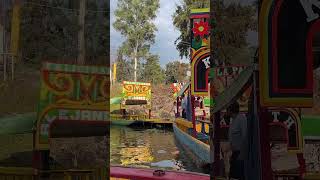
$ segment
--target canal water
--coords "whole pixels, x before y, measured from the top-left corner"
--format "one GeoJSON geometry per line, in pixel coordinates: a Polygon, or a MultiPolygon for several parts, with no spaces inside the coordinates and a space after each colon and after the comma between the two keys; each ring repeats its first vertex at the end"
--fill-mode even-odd
{"type": "Polygon", "coordinates": [[[133,128],[122,126],[111,126],[110,141],[110,147],[111,155],[110,160],[112,165],[132,166],[136,167],[153,168],[171,170],[183,170],[202,173],[206,172],[202,169],[197,167],[187,155],[176,140],[172,129],[158,129],[154,128],[150,129],[140,128],[133,128]]]}

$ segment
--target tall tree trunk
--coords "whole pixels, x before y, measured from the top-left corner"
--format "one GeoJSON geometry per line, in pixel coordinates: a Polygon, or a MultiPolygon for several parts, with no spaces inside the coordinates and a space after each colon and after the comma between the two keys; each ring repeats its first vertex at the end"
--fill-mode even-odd
{"type": "Polygon", "coordinates": [[[138,45],[136,45],[134,52],[134,82],[137,82],[137,64],[138,58],[137,60],[138,49],[138,45]]]}
{"type": "Polygon", "coordinates": [[[134,63],[134,81],[137,82],[137,57],[135,54],[134,63]]]}
{"type": "Polygon", "coordinates": [[[78,34],[79,52],[78,57],[77,64],[84,64],[85,62],[85,46],[84,31],[85,25],[84,27],[86,4],[86,0],[80,0],[79,3],[79,21],[80,29],[78,34]]]}

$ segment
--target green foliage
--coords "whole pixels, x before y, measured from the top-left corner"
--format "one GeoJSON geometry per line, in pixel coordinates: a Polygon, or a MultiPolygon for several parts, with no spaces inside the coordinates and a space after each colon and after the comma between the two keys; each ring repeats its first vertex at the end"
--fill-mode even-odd
{"type": "Polygon", "coordinates": [[[149,52],[151,46],[155,41],[155,32],[157,29],[153,22],[156,17],[156,12],[160,6],[159,0],[118,0],[118,7],[115,12],[116,19],[113,25],[115,29],[121,33],[126,39],[120,48],[123,54],[134,61],[138,61],[142,58],[145,59],[149,52]]]}
{"type": "Polygon", "coordinates": [[[165,76],[163,71],[160,65],[159,60],[159,56],[157,55],[151,55],[151,56],[147,58],[145,65],[144,63],[143,76],[143,81],[145,82],[149,82],[153,84],[159,84],[164,82],[165,76]]]}
{"type": "Polygon", "coordinates": [[[85,33],[86,56],[87,60],[94,64],[98,63],[99,57],[105,57],[99,60],[99,64],[106,64],[106,58],[109,54],[108,49],[110,41],[109,31],[110,23],[110,13],[106,10],[108,10],[109,2],[105,1],[97,0],[87,0],[87,5],[89,10],[86,14],[85,33]]]}
{"type": "Polygon", "coordinates": [[[180,61],[173,61],[175,62],[170,62],[167,64],[166,65],[165,74],[166,78],[166,83],[175,83],[176,81],[181,82],[185,81],[187,78],[186,74],[189,69],[189,64],[183,63],[178,62],[180,61]]]}
{"type": "Polygon", "coordinates": [[[183,0],[181,4],[177,6],[175,12],[172,17],[173,19],[173,25],[181,32],[180,36],[176,39],[175,43],[176,47],[180,54],[181,59],[182,58],[184,57],[189,58],[190,48],[190,44],[191,38],[190,33],[191,35],[190,28],[190,21],[189,16],[190,18],[191,9],[196,8],[209,8],[210,4],[209,0],[198,1],[192,0],[183,0]]]}
{"type": "Polygon", "coordinates": [[[212,27],[215,28],[214,29],[211,41],[214,48],[216,53],[214,54],[216,59],[220,60],[220,63],[232,64],[239,63],[245,64],[249,63],[252,58],[254,50],[248,48],[247,38],[247,34],[249,30],[255,31],[257,28],[257,14],[256,3],[245,5],[238,3],[234,3],[226,4],[221,1],[215,1],[213,4],[213,12],[215,12],[215,17],[216,25],[212,27]]]}
{"type": "Polygon", "coordinates": [[[65,11],[48,7],[49,6],[56,6],[70,8],[60,1],[43,1],[41,4],[42,6],[31,4],[26,4],[22,7],[21,16],[21,46],[22,54],[23,58],[31,61],[37,63],[44,59],[48,60],[53,59],[64,58],[75,59],[77,55],[77,46],[76,42],[78,29],[76,12],[65,11]]]}
{"type": "Polygon", "coordinates": [[[133,68],[130,62],[129,62],[125,59],[123,54],[122,54],[121,50],[118,50],[117,65],[117,81],[120,82],[127,81],[131,81],[133,80],[129,78],[132,77],[133,73],[133,68]]]}
{"type": "MultiPolygon", "coordinates": [[[[43,60],[66,60],[70,63],[75,63],[78,53],[78,32],[80,28],[78,24],[79,5],[79,1],[73,0],[48,0],[46,1],[29,1],[32,3],[24,3],[21,10],[21,54],[23,59],[37,64],[43,60]]],[[[86,63],[95,64],[99,58],[104,60],[104,64],[107,62],[102,57],[106,57],[108,52],[107,50],[109,41],[108,33],[109,25],[109,15],[107,2],[102,3],[98,0],[87,0],[85,23],[85,43],[86,63]],[[105,11],[101,11],[102,8],[105,11]]]]}

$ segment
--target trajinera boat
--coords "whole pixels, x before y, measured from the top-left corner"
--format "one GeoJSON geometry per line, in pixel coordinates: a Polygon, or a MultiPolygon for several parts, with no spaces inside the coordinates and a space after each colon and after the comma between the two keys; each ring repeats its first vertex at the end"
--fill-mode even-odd
{"type": "Polygon", "coordinates": [[[186,116],[182,116],[182,107],[181,109],[182,102],[182,98],[181,100],[182,95],[186,93],[189,89],[191,83],[186,83],[183,87],[178,94],[176,101],[176,108],[177,108],[175,116],[176,116],[175,121],[173,125],[174,134],[179,143],[190,156],[198,167],[207,167],[210,163],[210,156],[209,133],[209,125],[210,123],[208,113],[206,112],[209,108],[210,104],[208,101],[209,99],[206,98],[201,101],[194,101],[195,109],[192,113],[191,109],[193,106],[191,96],[185,95],[187,100],[187,105],[186,116]],[[193,113],[194,113],[195,121],[192,122],[193,113]]]}
{"type": "Polygon", "coordinates": [[[191,75],[190,80],[181,87],[179,92],[175,93],[176,117],[173,126],[174,132],[177,140],[181,144],[185,151],[189,153],[196,165],[200,167],[211,165],[210,155],[209,134],[209,127],[210,123],[209,116],[209,109],[210,105],[208,89],[209,86],[208,75],[213,64],[210,58],[210,37],[209,16],[210,8],[203,8],[201,9],[191,9],[190,23],[192,27],[191,36],[191,75]],[[183,100],[185,103],[186,107],[180,108],[183,100]],[[182,109],[184,109],[184,113],[182,113],[182,109]]]}
{"type": "Polygon", "coordinates": [[[110,100],[111,118],[111,124],[114,125],[120,125],[127,126],[132,124],[138,121],[143,121],[151,118],[151,84],[149,83],[124,81],[122,85],[123,85],[122,90],[122,96],[113,98],[110,100]],[[140,109],[147,109],[149,113],[137,114],[129,114],[127,109],[131,106],[141,106],[145,107],[140,109]]]}

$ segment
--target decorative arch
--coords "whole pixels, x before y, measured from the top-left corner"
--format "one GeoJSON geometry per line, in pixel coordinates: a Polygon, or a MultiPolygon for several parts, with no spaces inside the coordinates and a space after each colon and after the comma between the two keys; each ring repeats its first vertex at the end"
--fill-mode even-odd
{"type": "Polygon", "coordinates": [[[206,96],[208,93],[208,83],[209,83],[208,79],[208,75],[212,62],[210,56],[210,49],[206,47],[204,47],[200,49],[192,56],[192,61],[191,65],[192,69],[191,74],[191,82],[192,80],[191,87],[192,93],[195,95],[201,95],[206,96]]]}
{"type": "Polygon", "coordinates": [[[275,106],[280,107],[311,107],[313,103],[313,66],[312,43],[313,33],[319,30],[319,20],[309,21],[304,7],[304,3],[309,4],[303,0],[267,0],[262,3],[259,20],[259,37],[261,46],[259,54],[260,63],[260,83],[261,95],[260,97],[262,106],[269,107],[275,106]],[[290,68],[286,67],[290,64],[290,68]]]}
{"type": "Polygon", "coordinates": [[[268,111],[269,127],[271,140],[275,140],[286,141],[287,145],[288,152],[301,153],[303,152],[303,141],[301,129],[301,120],[298,109],[288,108],[270,108],[268,111]],[[285,137],[281,137],[271,136],[276,132],[272,131],[272,127],[276,127],[281,129],[285,131],[279,134],[280,135],[285,137]]]}
{"type": "Polygon", "coordinates": [[[213,64],[213,63],[210,57],[211,53],[210,52],[210,34],[209,15],[210,9],[206,8],[201,9],[192,9],[190,18],[192,26],[191,32],[191,53],[190,51],[191,57],[191,94],[199,96],[207,96],[209,88],[208,87],[208,77],[209,71],[213,64]]]}

